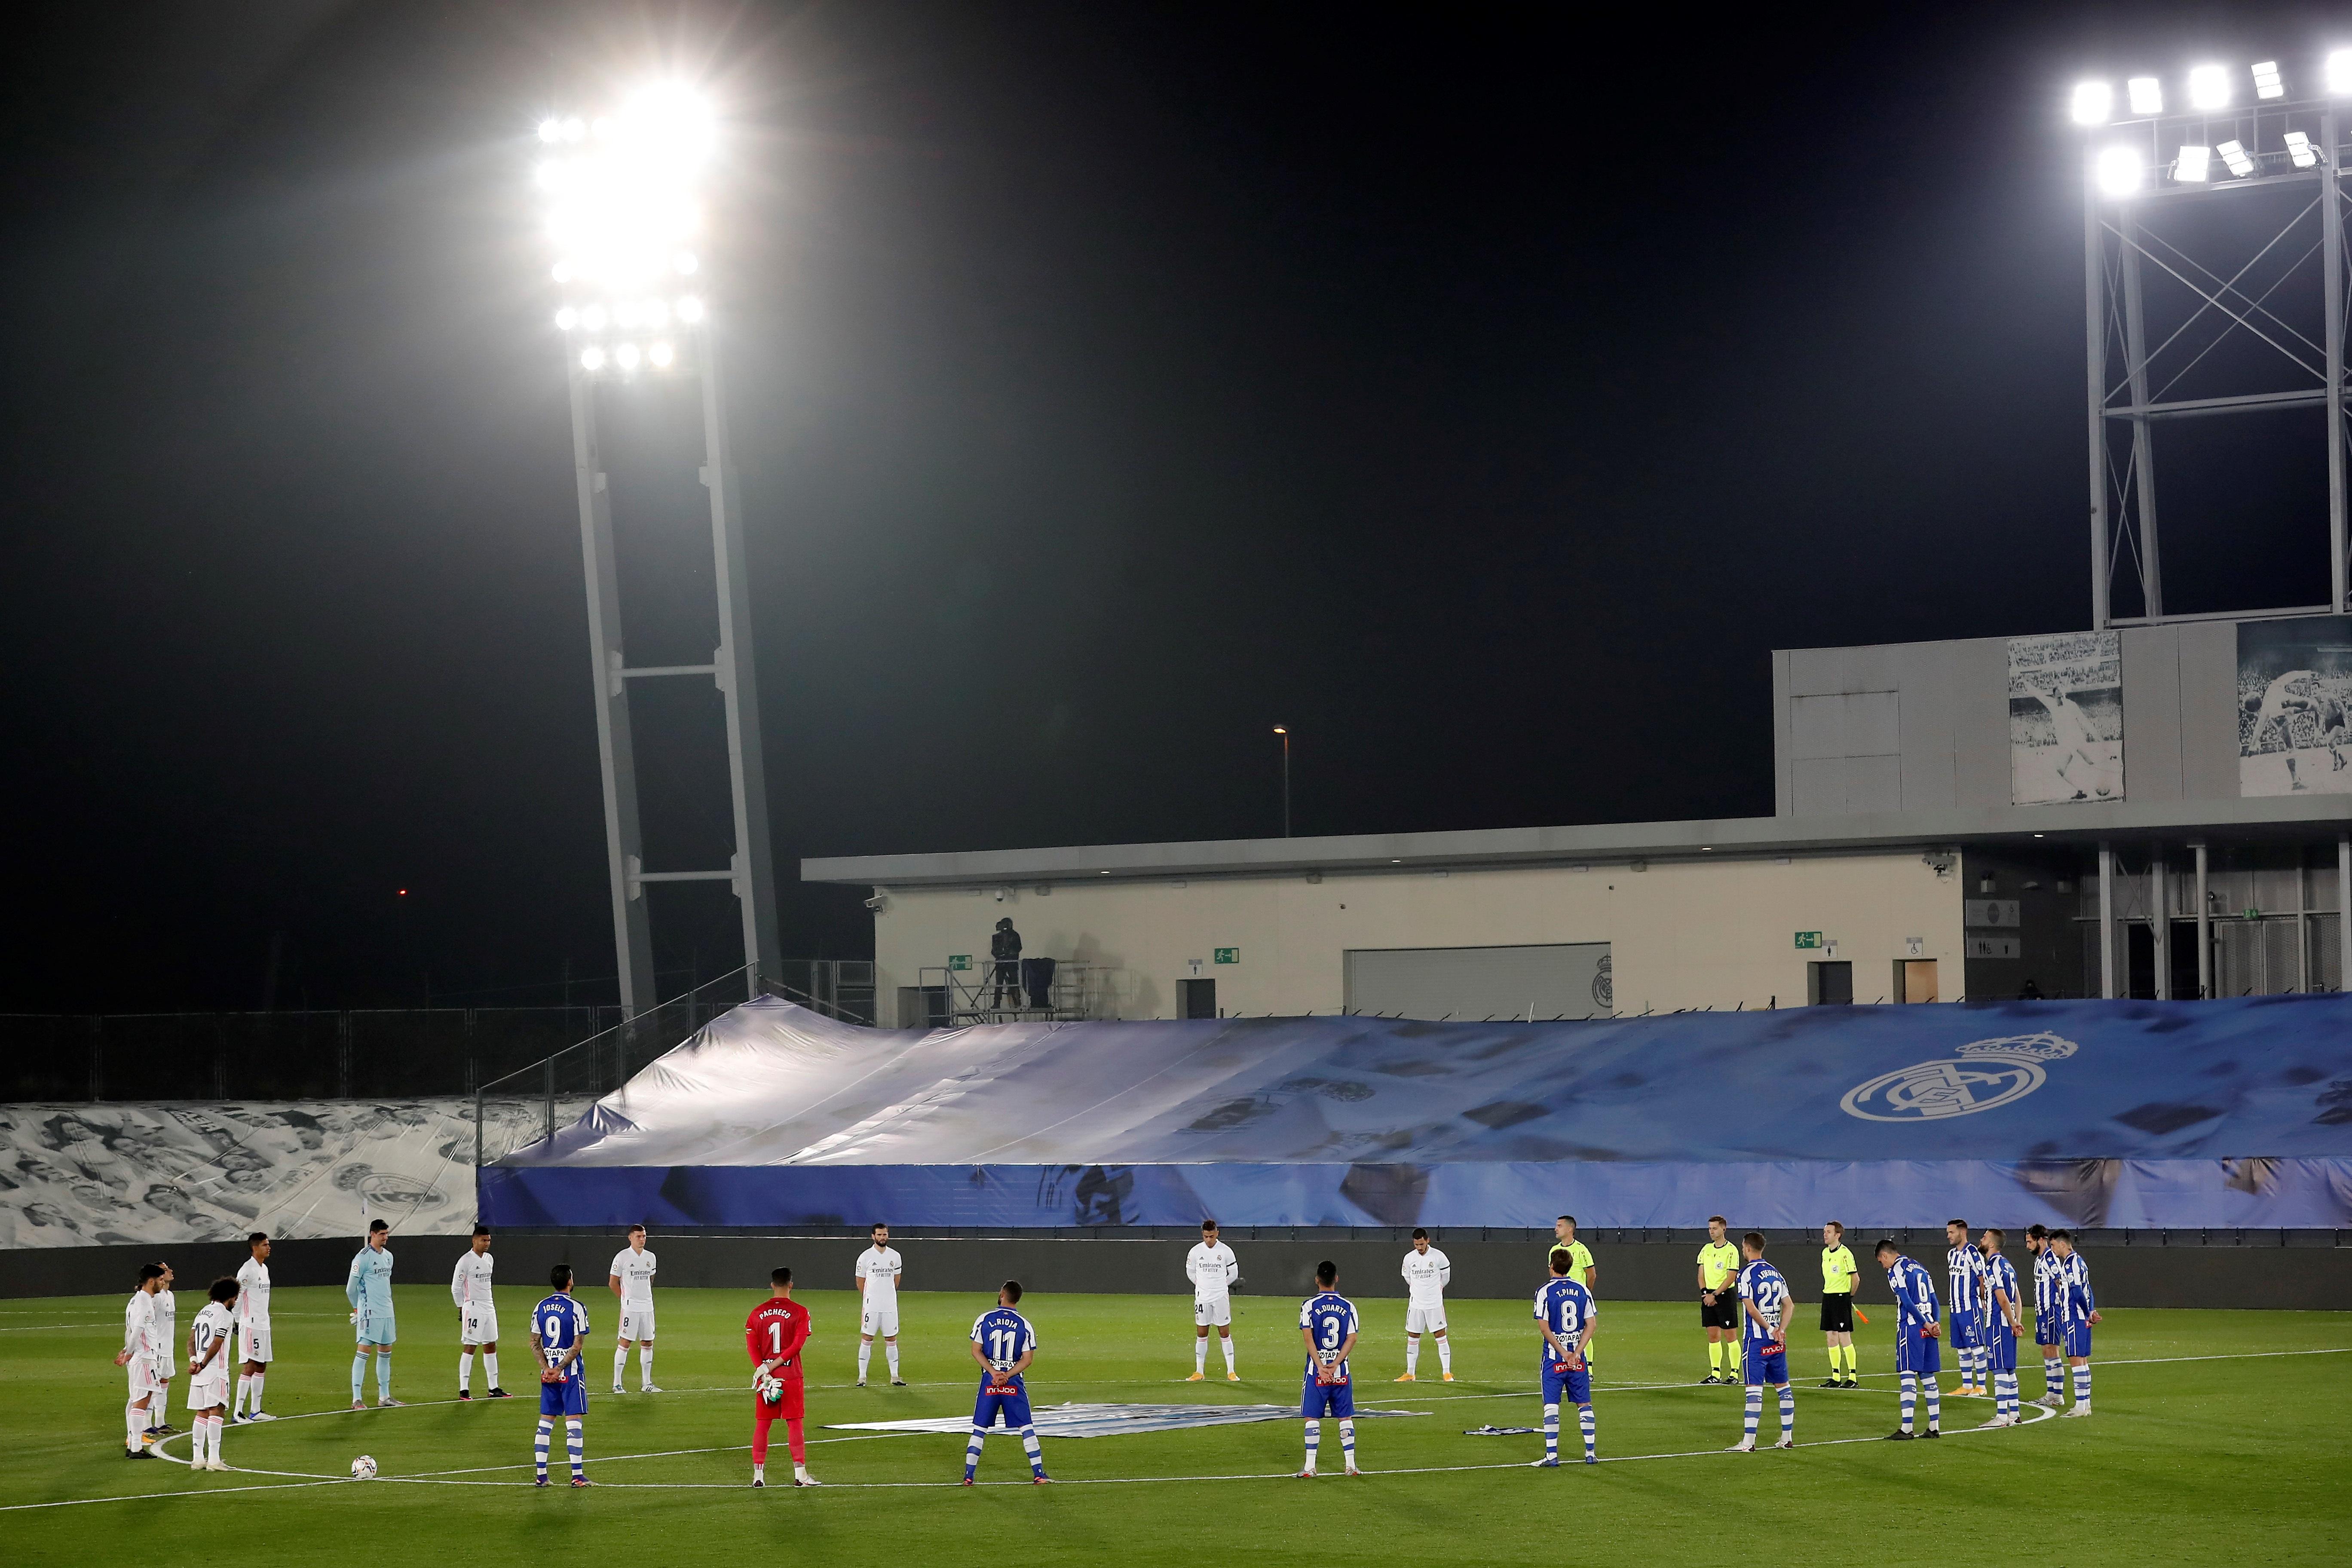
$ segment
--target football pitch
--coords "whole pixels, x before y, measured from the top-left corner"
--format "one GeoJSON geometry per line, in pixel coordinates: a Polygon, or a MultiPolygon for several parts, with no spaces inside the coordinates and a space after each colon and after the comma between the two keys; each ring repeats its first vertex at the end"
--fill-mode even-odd
{"type": "MultiPolygon", "coordinates": [[[[1324,1425],[1325,1478],[1304,1483],[1297,1419],[1045,1442],[1055,1487],[1032,1488],[1016,1436],[991,1438],[975,1490],[959,1488],[963,1436],[827,1431],[827,1423],[969,1416],[978,1376],[964,1339],[986,1298],[917,1291],[902,1295],[904,1388],[890,1388],[877,1343],[870,1388],[855,1389],[855,1296],[809,1291],[809,1464],[823,1489],[794,1489],[779,1424],[765,1491],[748,1488],[751,1399],[740,1323],[763,1291],[662,1290],[656,1395],[608,1394],[614,1302],[603,1289],[582,1292],[593,1317],[587,1490],[564,1488],[561,1436],[549,1490],[529,1485],[537,1384],[523,1324],[541,1290],[501,1288],[503,1402],[455,1402],[456,1316],[444,1289],[401,1287],[394,1410],[349,1411],[350,1331],[339,1290],[280,1289],[267,1405],[280,1420],[226,1430],[227,1475],[122,1458],[120,1297],[0,1302],[0,1529],[16,1561],[85,1563],[126,1556],[303,1564],[331,1555],[523,1563],[563,1559],[740,1565],[767,1552],[805,1561],[965,1562],[983,1553],[1023,1563],[1218,1561],[1636,1563],[1759,1557],[1777,1563],[1926,1563],[1995,1554],[2052,1563],[2341,1562],[2352,1505],[2352,1439],[2343,1417],[2352,1385],[2352,1313],[2114,1310],[2098,1331],[2094,1417],[1978,1432],[1990,1402],[1946,1396],[1942,1443],[1882,1441],[1897,1419],[1885,1316],[1860,1332],[1864,1390],[1820,1391],[1827,1363],[1811,1331],[1790,1335],[1800,1447],[1795,1452],[1723,1453],[1741,1434],[1739,1390],[1696,1385],[1706,1368],[1694,1304],[1604,1301],[1594,1390],[1601,1464],[1531,1471],[1540,1437],[1465,1436],[1466,1427],[1539,1426],[1529,1308],[1517,1300],[1451,1301],[1456,1382],[1445,1384],[1427,1347],[1417,1384],[1402,1384],[1402,1300],[1360,1301],[1364,1328],[1353,1368],[1360,1405],[1420,1414],[1358,1422],[1362,1479],[1339,1479],[1335,1426],[1324,1425]],[[344,1479],[359,1454],[379,1461],[381,1480],[344,1479]]],[[[1234,1331],[1243,1382],[1191,1383],[1189,1302],[1180,1297],[1030,1295],[1021,1305],[1039,1332],[1034,1403],[1297,1404],[1302,1359],[1295,1301],[1240,1297],[1234,1331]]],[[[187,1426],[183,1375],[173,1382],[172,1419],[187,1426]]],[[[2038,1360],[2020,1373],[2028,1399],[2042,1392],[2038,1360]]],[[[1570,1411],[1562,1458],[1579,1448],[1570,1411]]]]}

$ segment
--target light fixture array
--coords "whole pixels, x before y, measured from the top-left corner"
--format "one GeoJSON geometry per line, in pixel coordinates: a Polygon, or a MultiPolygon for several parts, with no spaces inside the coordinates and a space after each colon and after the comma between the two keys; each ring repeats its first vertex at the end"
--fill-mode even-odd
{"type": "Polygon", "coordinates": [[[709,109],[698,95],[681,87],[660,86],[642,91],[609,117],[551,116],[537,127],[541,156],[533,174],[551,256],[548,273],[562,293],[551,318],[580,369],[592,374],[667,371],[681,363],[689,331],[706,321],[709,307],[692,281],[700,269],[701,201],[716,131],[709,109]]]}
{"type": "MultiPolygon", "coordinates": [[[[2170,163],[2158,164],[2157,174],[2184,185],[2210,185],[2219,169],[2236,181],[2261,175],[2267,155],[2273,173],[2281,172],[2282,162],[2296,170],[2313,169],[2327,157],[2327,150],[2305,129],[2284,130],[2267,151],[2246,110],[2231,111],[2242,83],[2251,83],[2254,108],[2286,98],[2287,79],[2278,60],[2264,60],[2240,69],[2212,62],[2191,66],[2182,81],[2185,118],[2220,116],[2225,123],[2212,130],[2243,131],[2243,134],[2215,142],[2209,136],[2177,143],[2170,163]]],[[[2113,198],[2129,195],[2143,188],[2150,171],[2141,148],[2120,144],[2099,150],[2092,163],[2098,189],[2113,198]]],[[[2074,85],[2069,102],[2074,123],[2092,129],[2112,123],[2118,98],[2112,81],[2088,79],[2074,85]]],[[[2154,75],[2126,78],[2122,97],[2133,120],[2163,118],[2167,98],[2164,81],[2154,75]]],[[[2327,96],[2352,97],[2352,48],[2339,48],[2324,55],[2318,72],[2327,96]]]]}

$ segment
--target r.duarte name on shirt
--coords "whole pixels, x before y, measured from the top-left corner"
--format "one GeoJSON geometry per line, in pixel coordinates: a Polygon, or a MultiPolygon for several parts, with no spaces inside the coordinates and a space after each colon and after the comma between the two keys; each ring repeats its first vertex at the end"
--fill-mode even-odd
{"type": "Polygon", "coordinates": [[[2073,1042],[2046,1032],[1984,1039],[1959,1047],[1951,1058],[1925,1061],[1874,1078],[1847,1091],[1840,1104],[1847,1114],[1870,1121],[1902,1121],[1941,1120],[1990,1110],[2014,1102],[2037,1090],[2047,1079],[2043,1064],[2074,1056],[2079,1047],[2073,1042]]]}

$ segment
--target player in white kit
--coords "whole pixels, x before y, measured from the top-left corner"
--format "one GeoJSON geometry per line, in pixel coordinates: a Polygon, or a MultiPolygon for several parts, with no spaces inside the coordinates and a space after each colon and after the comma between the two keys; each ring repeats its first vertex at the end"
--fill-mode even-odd
{"type": "Polygon", "coordinates": [[[871,1227],[872,1247],[860,1254],[854,1271],[861,1299],[860,1341],[857,1354],[857,1387],[866,1385],[874,1340],[878,1336],[884,1340],[891,1386],[906,1386],[899,1364],[898,1291],[903,1281],[903,1259],[890,1246],[887,1225],[877,1223],[871,1227]]]}
{"type": "Polygon", "coordinates": [[[1412,1234],[1412,1249],[1403,1257],[1402,1273],[1408,1285],[1406,1368],[1399,1382],[1415,1382],[1422,1335],[1425,1332],[1435,1338],[1444,1381],[1453,1381],[1450,1347],[1442,1290],[1450,1280],[1450,1262],[1444,1253],[1431,1246],[1426,1229],[1417,1228],[1412,1234]]]}
{"type": "Polygon", "coordinates": [[[656,1268],[656,1255],[646,1247],[646,1228],[641,1224],[630,1227],[628,1247],[616,1253],[610,1267],[608,1283],[620,1303],[618,1342],[614,1352],[613,1393],[621,1393],[628,1352],[633,1342],[640,1346],[641,1391],[648,1394],[663,1392],[653,1381],[655,1323],[652,1284],[656,1268]]]}
{"type": "Polygon", "coordinates": [[[491,1234],[488,1226],[478,1223],[473,1231],[469,1250],[459,1256],[453,1272],[451,1293],[459,1313],[461,1350],[458,1366],[458,1400],[471,1401],[470,1385],[474,1353],[478,1346],[488,1387],[488,1398],[510,1398],[500,1385],[498,1358],[499,1330],[493,1289],[494,1262],[489,1251],[491,1234]]]}
{"type": "Polygon", "coordinates": [[[190,1380],[188,1405],[194,1424],[191,1468],[226,1472],[229,1468],[221,1456],[221,1439],[230,1400],[231,1344],[235,1324],[231,1308],[242,1289],[234,1279],[225,1277],[215,1279],[208,1289],[208,1300],[193,1322],[187,1348],[190,1380]]]}
{"type": "Polygon", "coordinates": [[[1235,1352],[1231,1337],[1231,1285],[1240,1275],[1235,1254],[1219,1239],[1219,1226],[1213,1219],[1202,1221],[1202,1239],[1187,1256],[1185,1270],[1193,1286],[1196,1334],[1195,1371],[1187,1381],[1202,1381],[1205,1375],[1207,1339],[1213,1326],[1220,1338],[1229,1382],[1240,1382],[1235,1368],[1235,1352]]]}
{"type": "Polygon", "coordinates": [[[233,1310],[237,1330],[239,1366],[230,1418],[238,1425],[275,1419],[262,1409],[266,1372],[272,1356],[269,1300],[271,1286],[268,1262],[272,1247],[267,1233],[256,1232],[247,1237],[250,1256],[234,1276],[239,1290],[233,1310]]]}
{"type": "Polygon", "coordinates": [[[169,1378],[169,1344],[157,1340],[153,1302],[166,1271],[161,1264],[141,1265],[138,1287],[126,1304],[124,1341],[113,1362],[127,1371],[129,1398],[125,1408],[127,1458],[141,1459],[152,1458],[146,1448],[150,1403],[160,1382],[169,1378]],[[164,1356],[158,1357],[159,1344],[164,1356]],[[163,1361],[159,1377],[159,1360],[163,1361]]]}
{"type": "Polygon", "coordinates": [[[173,1374],[170,1367],[177,1353],[176,1300],[173,1289],[175,1275],[168,1261],[162,1264],[161,1284],[153,1299],[152,1310],[155,1319],[154,1355],[160,1368],[153,1396],[148,1405],[150,1441],[177,1433],[180,1429],[168,1423],[169,1379],[173,1374]]]}

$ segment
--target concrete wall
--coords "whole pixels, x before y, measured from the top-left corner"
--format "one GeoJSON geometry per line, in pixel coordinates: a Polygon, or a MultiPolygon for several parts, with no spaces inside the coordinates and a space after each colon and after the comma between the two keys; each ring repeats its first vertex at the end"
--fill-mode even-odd
{"type": "Polygon", "coordinates": [[[1885,994],[1908,936],[1923,939],[1918,956],[1937,959],[1945,1000],[1961,986],[1962,880],[1957,869],[1940,877],[1916,851],[1901,853],[1661,862],[1638,870],[1627,862],[1391,874],[1288,875],[1013,886],[1003,902],[988,889],[894,889],[875,922],[878,987],[888,1022],[895,1022],[896,991],[955,953],[971,954],[979,979],[995,920],[1013,917],[1028,952],[1105,967],[1113,973],[1102,1016],[1139,1019],[1176,1017],[1174,982],[1199,958],[1226,1014],[1338,1013],[1344,1006],[1344,953],[1350,949],[1609,942],[1617,1008],[1624,1012],[1802,1005],[1810,954],[1794,947],[1796,931],[1822,931],[1853,963],[1857,1001],[1885,994]],[[1240,963],[1212,963],[1216,948],[1238,948],[1240,963]]]}
{"type": "MultiPolygon", "coordinates": [[[[2084,1246],[2103,1306],[2341,1310],[2352,1295],[2352,1247],[2084,1246]]],[[[1185,1294],[1181,1265],[1190,1239],[898,1238],[911,1289],[968,1292],[982,1301],[1008,1277],[1040,1293],[1185,1294]]],[[[852,1262],[866,1242],[851,1237],[656,1237],[665,1286],[760,1290],[772,1267],[791,1266],[800,1282],[814,1289],[850,1289],[852,1262]]],[[[1314,1266],[1327,1258],[1340,1268],[1342,1289],[1364,1299],[1402,1296],[1401,1242],[1312,1237],[1236,1241],[1246,1296],[1294,1301],[1310,1290],[1314,1266]]],[[[128,1293],[147,1251],[132,1247],[0,1251],[0,1297],[128,1293]]],[[[1694,1298],[1695,1244],[1687,1240],[1594,1245],[1602,1299],[1678,1301],[1694,1298]]],[[[1454,1267],[1452,1293],[1460,1298],[1510,1299],[1530,1294],[1543,1275],[1546,1248],[1539,1241],[1439,1240],[1454,1267]]],[[[511,1234],[495,1243],[499,1280],[509,1286],[535,1286],[555,1261],[570,1262],[597,1293],[618,1238],[604,1231],[577,1237],[511,1234]]],[[[353,1246],[346,1241],[280,1243],[272,1261],[275,1284],[341,1286],[353,1246]]],[[[395,1238],[396,1283],[446,1285],[464,1237],[395,1238]]],[[[243,1259],[243,1247],[205,1246],[172,1251],[186,1318],[185,1293],[243,1259]]],[[[1818,1240],[1773,1243],[1801,1303],[1818,1301],[1817,1276],[1807,1277],[1818,1240]]],[[[1906,1245],[1940,1274],[1942,1235],[1916,1232],[1906,1245]]],[[[1871,1304],[1888,1300],[1883,1278],[1865,1266],[1860,1300],[1871,1304]]],[[[2011,1250],[2022,1273],[2026,1255],[2021,1245],[2011,1250]]]]}
{"type": "MultiPolygon", "coordinates": [[[[2006,638],[1776,651],[1773,657],[1777,815],[1787,816],[2011,805],[2006,638]]],[[[2137,804],[2239,799],[2236,706],[2236,622],[2195,622],[2121,631],[2126,798],[2137,804]]]]}

